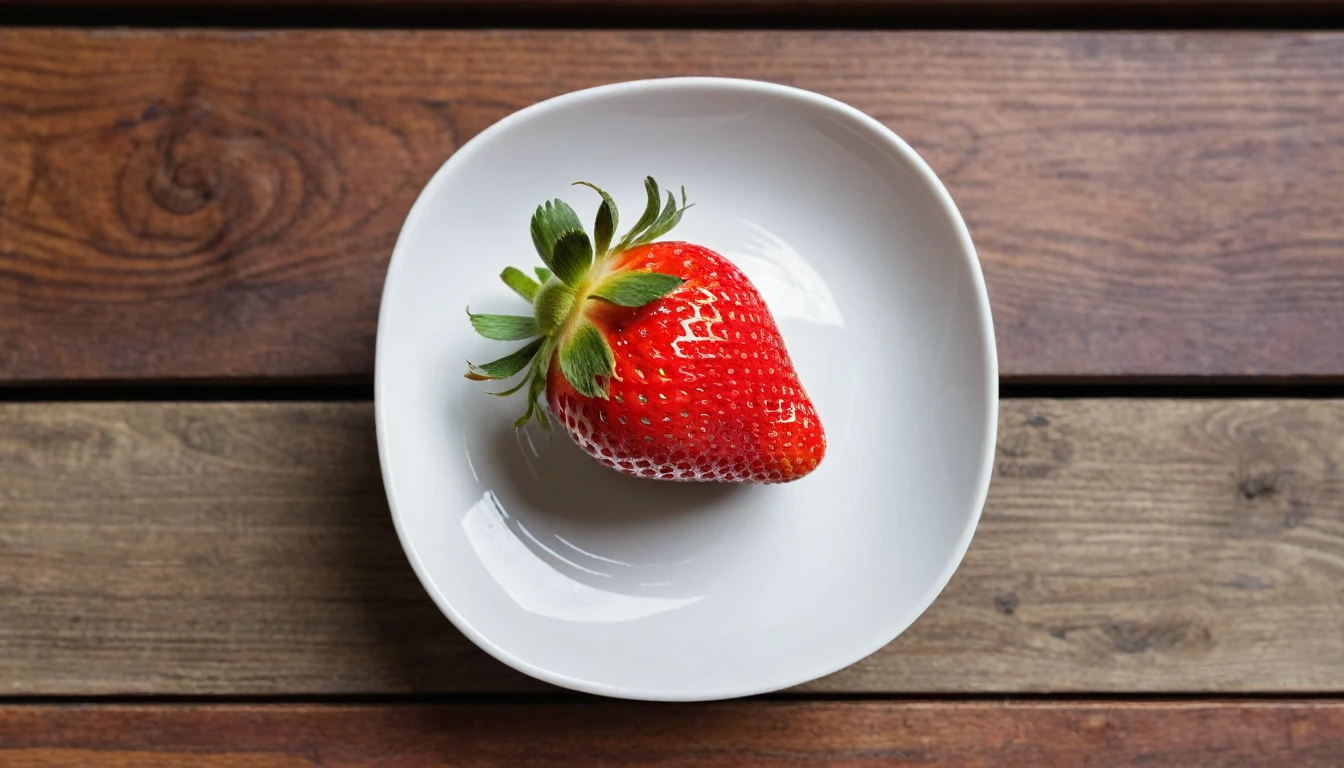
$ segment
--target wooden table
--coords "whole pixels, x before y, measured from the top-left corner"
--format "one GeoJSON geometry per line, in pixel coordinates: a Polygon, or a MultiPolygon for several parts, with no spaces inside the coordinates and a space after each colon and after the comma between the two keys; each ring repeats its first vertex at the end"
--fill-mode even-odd
{"type": "MultiPolygon", "coordinates": [[[[130,28],[5,27],[0,34],[0,766],[697,765],[1344,766],[1344,379],[1344,34],[1282,31],[1053,31],[1038,6],[1032,31],[901,31],[901,2],[848,4],[849,25],[886,31],[827,31],[821,3],[790,2],[784,30],[721,29],[708,3],[545,5],[537,17],[508,6],[443,2],[389,9],[393,26],[460,26],[432,31],[281,29],[323,12],[294,1],[266,29],[154,30],[155,11],[106,3],[93,13],[26,8],[45,24],[129,22],[130,28]],[[395,541],[378,472],[370,400],[375,323],[382,277],[398,228],[421,185],[456,147],[504,115],[549,96],[608,81],[690,73],[758,78],[809,88],[848,101],[898,131],[932,164],[961,206],[980,250],[996,319],[1004,392],[995,478],[979,532],[961,569],[928,613],[890,646],[849,669],[785,693],[731,704],[667,706],[614,703],[550,689],[493,661],[453,630],[419,587],[395,541]]],[[[266,23],[271,12],[184,3],[164,13],[182,23],[266,23]]],[[[379,9],[353,3],[334,19],[380,26],[379,9]]],[[[939,27],[974,19],[975,2],[940,18],[939,27]]],[[[739,15],[770,5],[734,3],[739,15]]]]}

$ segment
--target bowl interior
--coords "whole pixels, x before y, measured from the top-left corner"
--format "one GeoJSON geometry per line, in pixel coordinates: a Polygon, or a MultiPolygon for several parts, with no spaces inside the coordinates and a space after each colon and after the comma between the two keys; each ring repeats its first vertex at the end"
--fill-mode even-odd
{"type": "Polygon", "coordinates": [[[593,692],[656,699],[714,698],[777,689],[831,672],[872,652],[907,627],[941,589],[964,552],[983,502],[992,455],[997,387],[992,332],[980,272],[959,217],[927,167],[885,129],[850,108],[806,92],[749,82],[696,79],[625,84],[569,95],[521,112],[488,130],[453,157],[422,193],[401,235],[388,276],[378,337],[377,406],[383,469],[399,533],[427,590],[461,630],[503,661],[546,680],[593,692]],[[827,430],[830,451],[821,468],[800,482],[770,487],[665,483],[627,478],[590,462],[562,433],[512,429],[523,397],[488,398],[488,386],[463,379],[464,360],[492,360],[511,347],[474,336],[462,310],[525,314],[527,307],[496,278],[504,267],[539,265],[526,226],[535,204],[560,195],[590,222],[598,197],[571,181],[590,180],[614,195],[627,225],[640,215],[646,173],[670,188],[684,184],[694,206],[671,236],[714,248],[738,264],[762,291],[827,430]]]}

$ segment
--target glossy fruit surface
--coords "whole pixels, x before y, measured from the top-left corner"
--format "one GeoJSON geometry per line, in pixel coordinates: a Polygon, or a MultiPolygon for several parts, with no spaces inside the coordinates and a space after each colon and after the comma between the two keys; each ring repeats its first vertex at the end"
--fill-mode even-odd
{"type": "Polygon", "coordinates": [[[573,390],[556,363],[551,365],[546,388],[549,407],[579,446],[604,465],[629,474],[660,479],[777,482],[794,480],[815,469],[825,453],[825,436],[813,406],[802,387],[771,314],[754,286],[734,264],[709,249],[683,242],[661,242],[635,248],[622,255],[618,269],[640,269],[679,276],[685,283],[668,296],[637,308],[606,306],[588,315],[614,350],[615,365],[606,399],[586,397],[573,390]]]}

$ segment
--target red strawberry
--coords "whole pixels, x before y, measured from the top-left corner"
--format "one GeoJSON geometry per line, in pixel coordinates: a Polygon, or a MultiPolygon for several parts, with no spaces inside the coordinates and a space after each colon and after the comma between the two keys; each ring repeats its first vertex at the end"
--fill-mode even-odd
{"type": "Polygon", "coordinates": [[[559,199],[538,208],[532,222],[533,240],[549,270],[538,270],[541,286],[513,267],[501,276],[507,284],[534,305],[534,316],[469,315],[475,328],[489,339],[536,339],[512,355],[469,370],[469,379],[503,379],[529,369],[527,377],[504,395],[529,387],[528,409],[515,425],[522,426],[534,413],[544,425],[548,420],[537,402],[544,388],[548,406],[580,448],[604,465],[630,475],[675,480],[773,483],[794,480],[814,470],[825,454],[824,431],[793,367],[778,330],[758,291],[738,268],[716,252],[685,242],[652,242],[675,226],[688,206],[677,207],[671,192],[660,213],[658,185],[646,178],[649,202],[639,222],[618,244],[610,246],[617,219],[616,206],[604,191],[595,227],[598,259],[574,212],[559,199]]]}

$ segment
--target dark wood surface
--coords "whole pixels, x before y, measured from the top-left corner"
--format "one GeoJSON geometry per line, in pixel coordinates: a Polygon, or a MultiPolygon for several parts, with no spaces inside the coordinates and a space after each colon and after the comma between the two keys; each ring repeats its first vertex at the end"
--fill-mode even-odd
{"type": "Polygon", "coordinates": [[[1344,754],[1344,705],[1332,702],[1228,703],[756,703],[684,706],[602,704],[426,706],[141,706],[83,707],[11,706],[0,708],[0,764],[13,768],[64,766],[235,768],[490,766],[765,766],[798,765],[835,767],[933,765],[957,768],[1028,766],[1035,768],[1111,768],[1128,764],[1153,768],[1336,768],[1344,754]]]}
{"type": "MultiPolygon", "coordinates": [[[[1338,768],[1344,749],[1344,400],[1253,399],[1259,385],[1344,382],[1344,32],[1037,32],[661,31],[618,28],[639,23],[918,25],[1050,18],[1107,19],[1322,19],[1340,0],[923,0],[323,0],[319,26],[430,24],[478,28],[429,32],[0,28],[0,698],[0,767],[228,768],[326,766],[1085,766],[1338,768]],[[1239,381],[1242,399],[1009,399],[1002,406],[995,476],[981,526],[963,565],[930,610],[891,645],[850,668],[767,700],[688,706],[638,705],[558,692],[494,662],[452,628],[417,583],[395,538],[379,476],[370,403],[301,401],[368,390],[381,281],[399,226],[420,187],[451,152],[499,118],[552,95],[620,79],[693,74],[751,77],[801,86],[851,102],[906,137],[942,177],[970,223],[989,283],[1004,379],[1019,382],[1108,382],[1112,394],[1140,381],[1239,381]],[[294,402],[155,402],[147,381],[203,381],[205,396],[277,393],[294,402]],[[61,383],[94,381],[141,402],[69,403],[61,383]],[[491,20],[556,28],[496,30],[491,20]],[[617,29],[579,31],[595,15],[617,29]]],[[[0,1],[48,24],[195,23],[228,15],[281,26],[311,11],[313,0],[76,0],[77,18],[49,4],[0,1]]]]}
{"type": "Polygon", "coordinates": [[[1344,35],[1332,33],[961,33],[546,31],[345,32],[341,31],[193,32],[0,30],[0,380],[15,382],[120,379],[369,379],[382,274],[402,219],[423,182],[457,146],[499,118],[538,100],[588,85],[641,77],[698,74],[761,78],[815,89],[866,110],[909,140],[940,174],[967,216],[989,279],[1004,377],[1012,379],[1293,376],[1341,378],[1344,363],[1344,35]]]}
{"type": "MultiPolygon", "coordinates": [[[[479,18],[504,19],[507,26],[544,26],[560,13],[570,13],[575,27],[602,26],[614,13],[622,21],[631,13],[646,23],[674,23],[687,19],[731,19],[751,22],[761,28],[778,19],[805,21],[820,27],[833,27],[833,17],[896,20],[892,15],[901,12],[943,12],[971,10],[992,13],[988,18],[997,21],[1024,13],[1083,9],[1110,14],[1127,13],[1131,19],[1164,18],[1162,11],[1177,9],[1208,11],[1216,8],[1234,16],[1247,10],[1328,11],[1338,8],[1338,0],[641,0],[44,0],[0,0],[0,6],[110,9],[141,24],[147,19],[139,13],[147,9],[175,12],[198,10],[210,11],[215,19],[229,20],[228,11],[264,10],[267,14],[247,17],[253,24],[286,11],[320,9],[330,12],[351,9],[371,11],[373,15],[359,17],[366,23],[380,21],[380,15],[438,11],[468,13],[471,20],[479,18]]],[[[441,20],[443,16],[398,16],[392,18],[441,20]]],[[[293,17],[280,16],[281,20],[297,26],[293,17]]]]}
{"type": "MultiPolygon", "coordinates": [[[[364,404],[33,404],[0,405],[0,675],[6,695],[278,695],[533,692],[547,689],[489,658],[454,630],[418,585],[395,538],[380,481],[370,405],[364,404]]],[[[1344,401],[1015,400],[1002,408],[996,473],[980,529],[960,570],[930,610],[890,646],[846,670],[803,687],[803,691],[835,693],[1094,692],[1334,692],[1344,685],[1344,401]]]]}

